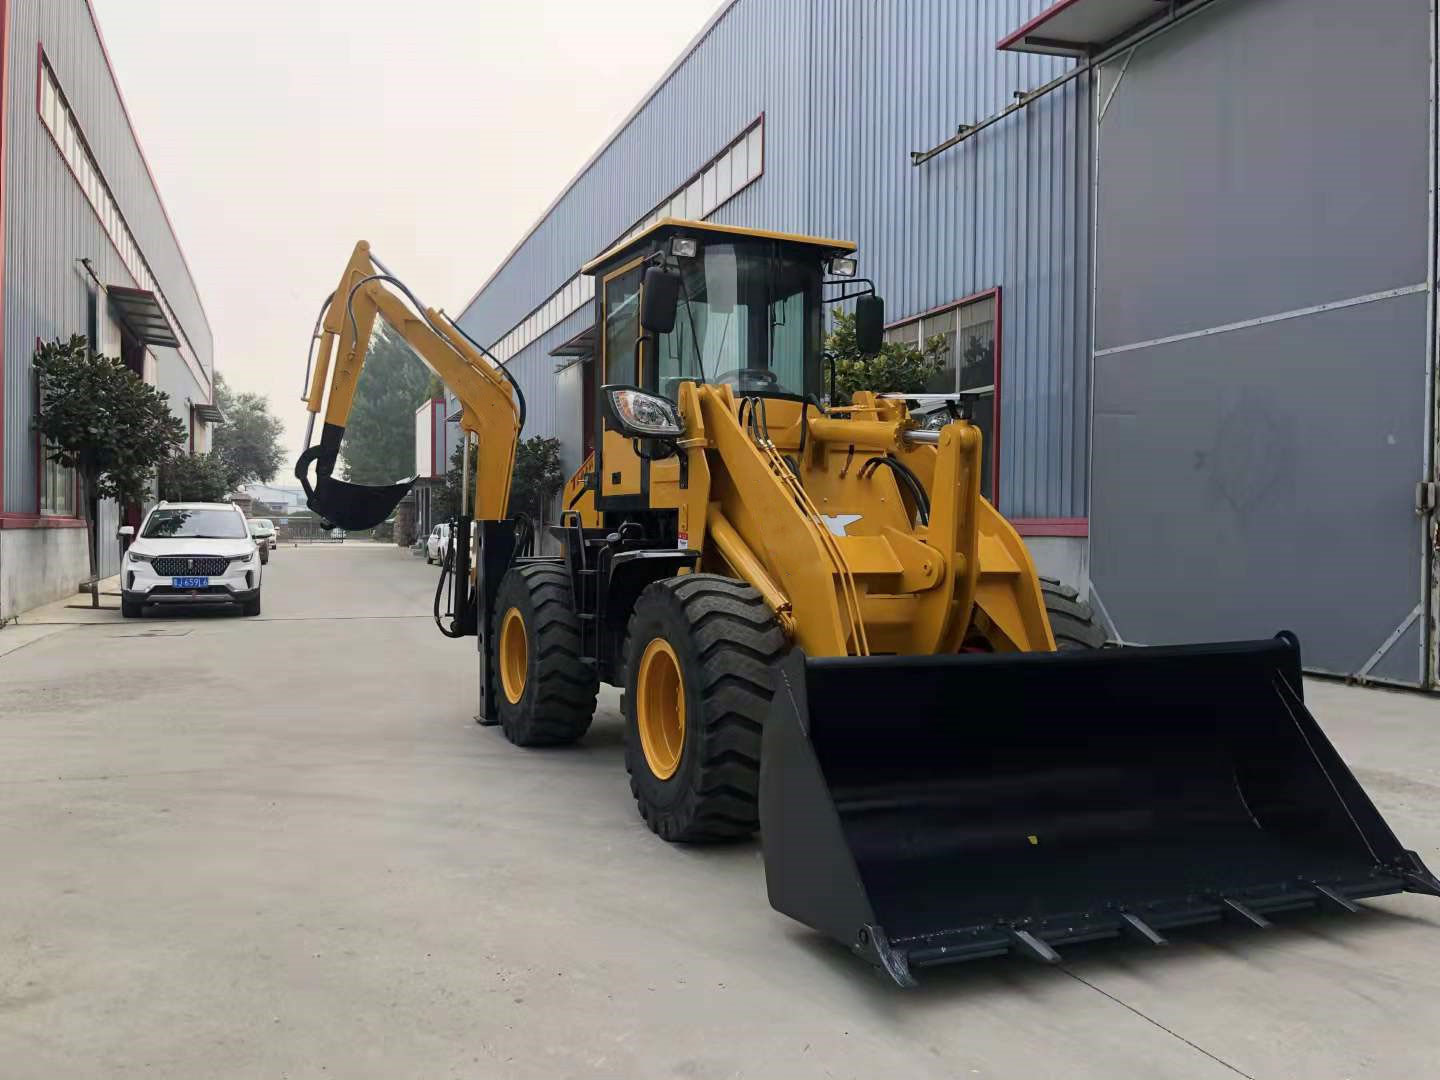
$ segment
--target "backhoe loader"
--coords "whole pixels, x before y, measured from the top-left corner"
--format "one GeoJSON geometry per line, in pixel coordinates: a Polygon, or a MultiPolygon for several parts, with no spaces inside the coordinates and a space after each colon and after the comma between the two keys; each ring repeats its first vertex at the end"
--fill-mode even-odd
{"type": "Polygon", "coordinates": [[[583,267],[595,280],[593,385],[581,424],[593,449],[564,491],[546,555],[505,516],[525,399],[509,371],[444,313],[425,307],[360,243],[316,323],[306,405],[324,426],[295,467],[314,511],[351,530],[383,521],[410,487],[361,488],[332,475],[375,318],[400,331],[459,399],[464,440],[479,444],[436,608],[446,635],[479,639],[479,718],[522,747],[572,743],[588,731],[600,681],[622,688],[629,786],[647,826],[669,842],[730,841],[760,832],[772,905],[842,943],[905,986],[925,966],[1013,952],[1053,964],[1066,944],[1124,936],[1159,945],[1170,928],[1229,917],[1262,928],[1271,912],[1318,905],[1353,911],[1357,900],[1406,890],[1440,894],[1440,883],[1396,838],[1304,706],[1296,638],[1111,650],[1074,592],[1041,579],[1018,533],[981,494],[981,431],[962,419],[934,428],[912,420],[903,401],[860,392],[844,407],[830,400],[822,328],[826,303],[852,302],[863,350],[880,347],[884,306],[844,241],[665,219],[583,267]]]}

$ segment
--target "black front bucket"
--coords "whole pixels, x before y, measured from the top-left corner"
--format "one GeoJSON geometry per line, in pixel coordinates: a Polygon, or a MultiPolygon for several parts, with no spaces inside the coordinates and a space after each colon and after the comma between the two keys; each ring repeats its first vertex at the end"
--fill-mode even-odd
{"type": "Polygon", "coordinates": [[[1054,963],[1063,944],[1127,935],[1161,945],[1164,929],[1231,916],[1264,927],[1264,913],[1319,904],[1351,910],[1355,899],[1403,891],[1440,892],[1419,858],[1402,847],[1302,703],[1298,644],[1287,634],[1269,641],[1071,653],[807,659],[797,650],[785,663],[764,736],[760,811],[768,890],[773,907],[845,943],[908,986],[913,968],[1015,952],[1054,963]]]}

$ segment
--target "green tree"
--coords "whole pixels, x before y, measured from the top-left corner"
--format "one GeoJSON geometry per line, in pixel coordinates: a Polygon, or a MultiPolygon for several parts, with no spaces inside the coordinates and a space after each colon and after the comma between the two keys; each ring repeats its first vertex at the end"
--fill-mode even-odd
{"type": "Polygon", "coordinates": [[[900,342],[886,342],[874,356],[864,356],[858,349],[853,314],[837,310],[824,347],[835,359],[836,405],[849,404],[855,391],[868,390],[880,393],[920,393],[932,388],[934,379],[945,369],[949,346],[943,334],[926,339],[922,347],[900,342]]]}
{"type": "MultiPolygon", "coordinates": [[[[539,522],[544,520],[544,510],[549,501],[564,484],[565,479],[560,460],[560,442],[558,438],[536,436],[518,443],[507,515],[512,516],[523,513],[539,522]]],[[[436,517],[442,519],[458,515],[461,504],[462,470],[462,445],[453,450],[444,487],[436,492],[434,506],[436,517]]],[[[474,483],[477,458],[476,448],[472,445],[470,451],[470,482],[474,483]]]]}
{"type": "Polygon", "coordinates": [[[217,372],[214,386],[215,402],[224,415],[224,422],[214,430],[212,452],[226,464],[229,479],[227,494],[249,482],[270,482],[284,463],[285,453],[282,443],[285,424],[270,412],[268,398],[256,393],[232,391],[217,372]]]}
{"type": "Polygon", "coordinates": [[[231,464],[218,451],[198,454],[179,454],[163,462],[159,468],[159,497],[165,501],[223,502],[234,489],[232,482],[233,473],[231,464]]]}
{"type": "Polygon", "coordinates": [[[171,414],[168,395],[150,386],[127,369],[120,359],[93,353],[84,335],[72,335],[66,342],[58,339],[38,347],[33,359],[39,394],[37,428],[47,448],[47,458],[75,471],[81,483],[83,513],[88,523],[91,579],[96,578],[96,521],[99,500],[112,498],[123,504],[142,501],[158,466],[176,454],[186,434],[185,424],[171,414]]]}
{"type": "Polygon", "coordinates": [[[517,444],[516,458],[507,513],[511,516],[521,513],[529,515],[538,523],[544,520],[549,501],[564,484],[565,479],[560,460],[560,440],[554,437],[534,436],[517,444]]]}
{"type": "Polygon", "coordinates": [[[364,484],[389,484],[414,474],[414,416],[416,408],[429,398],[431,373],[405,341],[382,323],[373,334],[364,368],[357,383],[342,452],[341,470],[346,481],[364,484]]]}

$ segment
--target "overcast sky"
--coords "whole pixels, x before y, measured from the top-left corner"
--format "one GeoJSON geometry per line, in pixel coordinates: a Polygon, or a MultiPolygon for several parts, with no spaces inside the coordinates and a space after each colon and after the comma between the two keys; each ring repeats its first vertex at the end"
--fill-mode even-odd
{"type": "Polygon", "coordinates": [[[362,238],[428,303],[457,314],[478,286],[717,8],[720,0],[249,0],[245,4],[168,0],[93,0],[123,93],[214,329],[216,364],[232,387],[266,394],[287,426],[292,460],[304,431],[304,408],[298,401],[307,341],[319,303],[332,288],[355,241],[362,238]]]}

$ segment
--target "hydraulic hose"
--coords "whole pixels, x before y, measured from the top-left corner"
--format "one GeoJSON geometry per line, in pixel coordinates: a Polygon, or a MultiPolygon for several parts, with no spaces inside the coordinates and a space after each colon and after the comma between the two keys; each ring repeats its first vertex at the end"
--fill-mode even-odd
{"type": "MultiPolygon", "coordinates": [[[[382,281],[392,285],[408,299],[422,319],[438,334],[439,329],[430,318],[426,308],[404,282],[390,273],[378,273],[361,278],[351,289],[346,304],[352,327],[352,335],[358,340],[358,324],[353,311],[353,300],[356,292],[363,286],[372,281],[382,281]]],[[[527,412],[525,397],[517,381],[505,365],[461,328],[455,320],[445,315],[446,322],[494,364],[509,382],[516,396],[517,416],[517,432],[523,430],[527,412]]]]}
{"type": "Polygon", "coordinates": [[[441,611],[441,597],[447,582],[453,578],[453,563],[455,555],[454,543],[447,545],[447,549],[441,561],[441,568],[433,603],[433,614],[436,625],[442,634],[448,638],[457,639],[466,635],[454,626],[453,593],[451,608],[452,623],[449,628],[444,623],[441,611]]]}
{"type": "Polygon", "coordinates": [[[881,465],[887,466],[909,490],[916,503],[919,524],[928,525],[930,514],[930,501],[918,476],[906,465],[892,455],[870,457],[861,467],[858,475],[862,478],[868,477],[881,465]]]}

